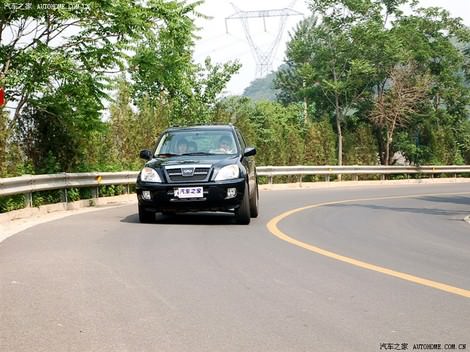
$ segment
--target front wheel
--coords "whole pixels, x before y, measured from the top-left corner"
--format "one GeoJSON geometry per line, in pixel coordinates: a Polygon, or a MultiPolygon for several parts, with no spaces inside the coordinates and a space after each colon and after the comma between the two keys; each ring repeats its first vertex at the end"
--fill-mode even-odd
{"type": "Polygon", "coordinates": [[[144,207],[140,206],[138,207],[139,215],[139,221],[142,223],[151,223],[155,221],[155,213],[153,212],[146,211],[144,207]]]}
{"type": "Polygon", "coordinates": [[[258,186],[256,183],[256,188],[253,193],[253,197],[250,197],[250,212],[251,218],[257,218],[259,213],[259,199],[258,186]]]}
{"type": "Polygon", "coordinates": [[[250,212],[250,203],[248,185],[245,185],[245,189],[243,197],[240,206],[235,212],[235,218],[237,222],[237,223],[245,225],[249,224],[251,219],[250,212]]]}

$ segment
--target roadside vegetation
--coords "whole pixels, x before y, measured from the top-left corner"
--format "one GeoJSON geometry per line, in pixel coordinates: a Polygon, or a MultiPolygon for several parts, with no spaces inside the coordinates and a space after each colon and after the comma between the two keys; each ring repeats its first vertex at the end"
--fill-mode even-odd
{"type": "MultiPolygon", "coordinates": [[[[138,170],[143,163],[138,157],[138,150],[151,147],[162,130],[168,126],[220,122],[234,123],[243,131],[250,144],[257,146],[257,165],[390,165],[399,161],[414,164],[470,164],[470,31],[459,19],[453,18],[443,9],[433,8],[420,9],[413,0],[310,0],[311,16],[302,21],[291,35],[284,64],[274,75],[274,95],[266,92],[258,94],[253,86],[250,95],[270,97],[275,100],[261,100],[244,97],[223,97],[223,89],[240,67],[238,62],[214,63],[208,58],[202,65],[194,63],[193,54],[196,32],[195,19],[204,15],[198,12],[200,1],[188,3],[174,1],[148,0],[145,7],[126,0],[109,2],[79,1],[68,7],[41,6],[36,2],[20,7],[2,0],[0,4],[0,86],[5,88],[7,105],[0,109],[0,177],[65,172],[138,170]]],[[[267,88],[259,80],[255,86],[267,88]]]]}

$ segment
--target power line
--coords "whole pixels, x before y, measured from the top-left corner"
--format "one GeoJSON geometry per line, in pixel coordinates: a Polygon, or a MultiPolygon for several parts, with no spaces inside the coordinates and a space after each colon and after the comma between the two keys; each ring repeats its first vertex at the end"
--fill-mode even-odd
{"type": "Polygon", "coordinates": [[[240,20],[243,27],[246,39],[247,40],[256,63],[256,70],[255,74],[256,78],[260,78],[272,71],[273,60],[279,45],[285,26],[288,16],[294,16],[303,15],[302,13],[292,9],[296,2],[296,0],[292,0],[288,8],[251,11],[243,11],[238,8],[232,3],[231,4],[235,11],[235,13],[225,18],[226,33],[228,34],[228,20],[240,20]],[[267,32],[266,23],[266,18],[271,17],[280,17],[278,29],[276,36],[267,49],[262,49],[260,46],[256,45],[250,32],[248,20],[255,18],[263,18],[264,31],[267,32]]]}

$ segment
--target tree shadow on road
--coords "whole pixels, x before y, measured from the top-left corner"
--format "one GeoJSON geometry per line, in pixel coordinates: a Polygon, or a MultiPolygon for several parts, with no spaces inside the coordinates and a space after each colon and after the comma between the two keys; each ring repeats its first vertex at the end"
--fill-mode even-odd
{"type": "MultiPolygon", "coordinates": [[[[460,206],[459,209],[440,209],[432,207],[401,207],[382,205],[363,203],[356,203],[330,204],[329,207],[359,207],[377,210],[382,210],[420,214],[444,216],[461,216],[462,218],[470,214],[470,197],[461,196],[455,197],[423,196],[409,199],[422,200],[434,203],[449,203],[459,205],[468,205],[468,209],[462,209],[460,206]]],[[[379,199],[376,201],[383,201],[388,199],[379,199]]]]}
{"type": "Polygon", "coordinates": [[[434,196],[425,196],[423,197],[418,197],[417,199],[433,202],[448,203],[463,205],[469,206],[468,207],[468,211],[470,214],[470,197],[468,196],[454,196],[450,197],[434,196]]]}

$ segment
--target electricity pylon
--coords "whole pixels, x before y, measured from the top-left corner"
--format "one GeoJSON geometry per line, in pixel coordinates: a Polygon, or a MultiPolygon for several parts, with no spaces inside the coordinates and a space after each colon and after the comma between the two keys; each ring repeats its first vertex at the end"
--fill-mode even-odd
{"type": "Polygon", "coordinates": [[[241,20],[245,35],[256,63],[256,78],[260,78],[272,71],[273,60],[280,42],[288,16],[304,15],[302,13],[292,9],[295,4],[296,0],[292,0],[288,8],[252,11],[243,11],[238,8],[232,3],[231,4],[236,12],[230,16],[225,18],[226,33],[228,33],[228,26],[227,21],[237,19],[241,20]],[[267,49],[263,49],[255,44],[251,35],[248,22],[248,19],[253,18],[262,18],[265,32],[267,31],[266,24],[266,17],[280,17],[277,35],[267,49]]]}

